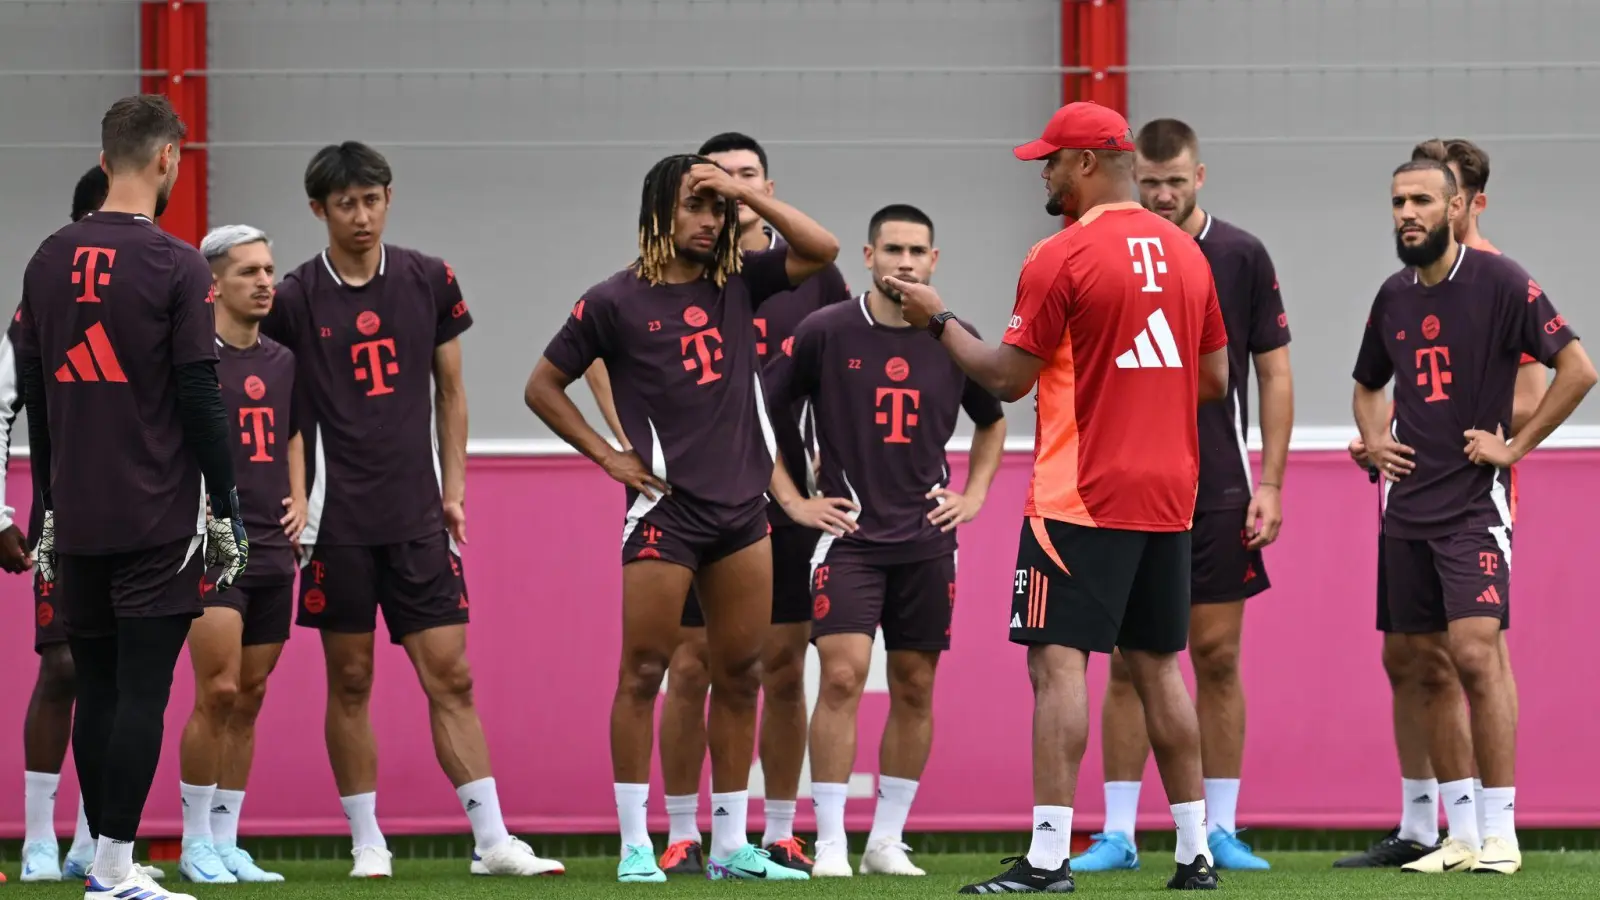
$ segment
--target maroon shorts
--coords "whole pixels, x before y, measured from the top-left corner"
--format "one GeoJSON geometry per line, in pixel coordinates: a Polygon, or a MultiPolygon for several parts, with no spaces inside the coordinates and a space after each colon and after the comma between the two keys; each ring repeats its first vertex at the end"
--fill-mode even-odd
{"type": "Polygon", "coordinates": [[[98,638],[116,635],[116,619],[179,616],[197,617],[202,611],[204,540],[199,534],[153,548],[105,555],[78,555],[58,554],[56,566],[57,579],[49,592],[59,598],[59,610],[67,635],[83,638],[98,638]]]}
{"type": "Polygon", "coordinates": [[[875,561],[871,551],[848,547],[839,542],[831,542],[812,574],[810,585],[813,605],[812,641],[831,634],[861,634],[872,636],[881,625],[886,650],[941,651],[950,649],[952,616],[955,599],[956,554],[952,551],[933,558],[908,562],[883,563],[875,561]]]}
{"type": "MultiPolygon", "coordinates": [[[[771,531],[773,577],[772,624],[795,624],[812,621],[812,599],[809,586],[811,559],[821,532],[793,524],[778,526],[771,531]]],[[[680,627],[704,627],[705,622],[696,589],[692,585],[681,618],[680,627]]]]}
{"type": "MultiPolygon", "coordinates": [[[[219,593],[213,588],[205,593],[203,601],[206,608],[221,607],[236,610],[243,620],[242,646],[281,644],[288,639],[295,606],[295,584],[292,577],[288,580],[255,582],[235,585],[225,592],[219,593]]],[[[214,581],[214,571],[207,581],[214,581]]]]}
{"type": "Polygon", "coordinates": [[[36,576],[32,578],[35,603],[34,650],[42,655],[48,647],[66,644],[67,640],[64,619],[55,607],[60,595],[53,584],[41,584],[36,576]]]}
{"type": "Polygon", "coordinates": [[[745,506],[732,508],[709,505],[677,496],[661,497],[640,515],[632,511],[643,505],[635,501],[625,523],[622,550],[623,565],[637,560],[656,559],[680,565],[696,572],[701,565],[714,563],[758,542],[772,532],[767,517],[765,495],[745,506]]]}
{"type": "Polygon", "coordinates": [[[1249,548],[1250,530],[1246,508],[1196,511],[1191,531],[1192,563],[1191,603],[1198,604],[1237,602],[1256,596],[1270,588],[1261,550],[1249,548]]]}
{"type": "Polygon", "coordinates": [[[1498,619],[1503,630],[1509,626],[1509,561],[1505,553],[1510,541],[1509,529],[1505,533],[1506,548],[1488,528],[1474,528],[1436,539],[1414,540],[1385,536],[1382,551],[1383,590],[1389,613],[1388,629],[1395,633],[1414,634],[1446,632],[1450,621],[1471,617],[1488,617],[1498,619]]]}
{"type": "Polygon", "coordinates": [[[375,546],[315,546],[310,559],[302,566],[296,624],[334,633],[365,634],[375,632],[380,607],[392,642],[397,644],[410,634],[437,627],[466,624],[469,620],[468,596],[461,560],[445,531],[405,543],[375,546]]]}

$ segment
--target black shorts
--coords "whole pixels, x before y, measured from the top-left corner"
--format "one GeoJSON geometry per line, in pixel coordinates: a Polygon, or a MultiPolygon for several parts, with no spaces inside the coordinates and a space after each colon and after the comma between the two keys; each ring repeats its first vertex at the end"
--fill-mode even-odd
{"type": "MultiPolygon", "coordinates": [[[[772,624],[795,624],[812,621],[812,600],[809,586],[811,558],[822,532],[796,525],[774,527],[771,532],[771,546],[773,575],[772,624]]],[[[696,590],[692,584],[681,617],[680,627],[705,627],[705,621],[696,590]]]]}
{"type": "Polygon", "coordinates": [[[956,554],[952,551],[930,559],[901,563],[874,563],[872,553],[833,542],[815,569],[810,582],[813,601],[812,641],[831,634],[861,634],[873,636],[881,624],[886,650],[943,651],[950,649],[952,616],[955,599],[956,554]]]}
{"type": "Polygon", "coordinates": [[[1445,632],[1450,621],[1473,617],[1497,618],[1503,630],[1509,627],[1510,579],[1509,549],[1511,537],[1508,528],[1504,532],[1504,543],[1488,528],[1472,528],[1445,537],[1426,540],[1411,540],[1385,536],[1382,551],[1383,592],[1390,617],[1387,623],[1393,633],[1422,634],[1445,632]]]}
{"type": "Polygon", "coordinates": [[[1199,511],[1194,514],[1192,529],[1192,579],[1191,602],[1197,604],[1238,602],[1255,596],[1270,588],[1261,550],[1247,547],[1252,533],[1247,518],[1248,508],[1199,511]]]}
{"type": "Polygon", "coordinates": [[[1392,625],[1388,606],[1385,567],[1386,556],[1385,549],[1385,537],[1380,530],[1377,541],[1378,547],[1377,557],[1376,580],[1376,624],[1377,630],[1385,634],[1396,633],[1392,625]]]}
{"type": "Polygon", "coordinates": [[[201,614],[204,571],[204,536],[196,534],[154,548],[104,555],[78,555],[58,554],[53,592],[59,596],[60,612],[68,636],[84,638],[101,638],[115,635],[117,619],[180,616],[195,617],[201,614]]]}
{"type": "Polygon", "coordinates": [[[622,564],[645,559],[657,559],[677,564],[696,572],[701,565],[716,562],[758,542],[772,531],[768,521],[765,494],[742,507],[713,506],[679,496],[659,497],[641,513],[634,512],[641,504],[634,499],[623,528],[622,564]]]}
{"type": "Polygon", "coordinates": [[[204,594],[203,601],[206,608],[221,607],[237,610],[243,620],[242,645],[247,646],[285,643],[289,637],[295,606],[295,584],[292,576],[288,580],[255,582],[244,584],[236,584],[227,591],[219,593],[213,588],[204,594]]]}
{"type": "Polygon", "coordinates": [[[35,603],[34,636],[34,648],[36,653],[43,654],[47,648],[54,646],[64,646],[67,641],[64,618],[57,613],[56,604],[59,598],[59,593],[54,583],[44,584],[35,576],[32,580],[35,603]]]}
{"type": "Polygon", "coordinates": [[[1114,648],[1159,653],[1178,653],[1187,647],[1191,604],[1191,540],[1189,532],[1144,532],[1092,527],[1039,518],[1024,519],[1014,577],[1010,640],[1014,643],[1060,645],[1091,652],[1110,653],[1114,648]]]}
{"type": "Polygon", "coordinates": [[[337,633],[363,634],[376,632],[377,613],[380,608],[392,642],[397,644],[410,634],[437,627],[468,624],[469,618],[468,596],[461,560],[446,532],[399,544],[372,546],[340,546],[316,545],[309,560],[302,564],[296,625],[337,633]]]}

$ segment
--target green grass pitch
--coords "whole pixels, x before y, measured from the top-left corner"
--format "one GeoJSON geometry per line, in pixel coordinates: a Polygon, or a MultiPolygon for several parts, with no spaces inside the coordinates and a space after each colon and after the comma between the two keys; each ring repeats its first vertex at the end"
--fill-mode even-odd
{"type": "MultiPolygon", "coordinates": [[[[288,878],[283,884],[194,887],[176,882],[176,863],[164,863],[169,889],[192,890],[200,900],[431,900],[454,897],[463,900],[523,900],[527,898],[720,897],[774,894],[785,897],[916,899],[953,895],[960,885],[996,874],[1003,868],[997,855],[919,854],[913,859],[930,873],[924,878],[857,877],[787,884],[711,883],[700,877],[674,877],[665,885],[622,885],[615,882],[615,860],[594,858],[567,859],[567,875],[540,879],[474,878],[467,873],[467,860],[396,858],[394,880],[356,882],[347,877],[348,861],[262,861],[288,878]]],[[[1336,853],[1279,852],[1270,856],[1275,870],[1263,873],[1223,873],[1222,890],[1232,896],[1294,900],[1320,898],[1347,900],[1387,900],[1391,898],[1600,898],[1600,852],[1528,852],[1523,873],[1509,877],[1456,874],[1441,876],[1404,875],[1396,871],[1334,871],[1329,866],[1336,853]]],[[[1078,875],[1078,894],[1113,897],[1168,895],[1163,886],[1173,870],[1170,852],[1145,851],[1143,871],[1078,875]]],[[[77,883],[20,885],[15,861],[3,867],[11,882],[0,889],[10,899],[64,900],[83,896],[77,883]]]]}

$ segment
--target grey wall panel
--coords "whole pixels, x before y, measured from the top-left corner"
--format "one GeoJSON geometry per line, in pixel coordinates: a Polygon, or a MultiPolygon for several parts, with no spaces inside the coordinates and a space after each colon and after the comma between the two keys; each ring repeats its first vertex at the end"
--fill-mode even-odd
{"type": "MultiPolygon", "coordinates": [[[[79,176],[97,163],[100,117],[115,99],[138,90],[138,78],[126,75],[101,77],[78,75],[24,77],[0,74],[0,282],[5,285],[4,311],[8,316],[18,301],[23,268],[44,237],[68,222],[72,190],[79,176]],[[22,145],[83,144],[75,148],[55,146],[27,150],[22,145]]],[[[137,65],[137,5],[126,3],[21,4],[0,2],[0,72],[133,70],[137,65]]]]}
{"type": "MultiPolygon", "coordinates": [[[[1531,271],[1582,335],[1591,337],[1600,324],[1600,301],[1588,287],[1587,204],[1578,199],[1585,163],[1600,145],[1600,61],[1591,37],[1600,33],[1600,3],[1502,0],[1130,0],[1130,113],[1135,126],[1151,118],[1175,115],[1197,128],[1209,174],[1201,206],[1261,236],[1276,261],[1294,334],[1298,426],[1343,426],[1350,422],[1350,373],[1371,299],[1383,277],[1397,269],[1388,204],[1389,177],[1419,139],[1437,136],[1477,139],[1491,156],[1490,204],[1480,223],[1485,236],[1531,271]]],[[[1572,418],[1575,423],[1600,424],[1600,405],[1589,403],[1572,418]]]]}
{"type": "MultiPolygon", "coordinates": [[[[303,168],[317,144],[349,138],[369,141],[389,156],[397,174],[389,240],[447,257],[460,277],[478,324],[466,341],[473,438],[537,438],[549,435],[521,404],[521,388],[538,355],[583,290],[628,263],[634,255],[639,189],[646,168],[665,153],[689,150],[718,130],[742,130],[767,143],[778,192],[841,236],[841,266],[854,288],[866,285],[860,250],[869,214],[890,201],[917,203],[935,219],[943,255],[936,282],[950,303],[993,339],[1009,315],[1018,267],[1028,248],[1058,224],[1043,213],[1038,167],[1012,160],[1008,144],[1034,136],[1058,103],[1060,79],[1056,74],[894,73],[869,69],[1054,66],[1058,61],[1059,5],[1051,0],[961,0],[933,3],[793,0],[711,2],[219,4],[210,9],[213,67],[240,70],[536,67],[588,71],[535,77],[241,76],[211,78],[212,222],[250,221],[275,234],[281,268],[315,254],[325,240],[300,191],[303,168]],[[701,75],[617,75],[604,69],[685,67],[852,69],[838,73],[796,72],[701,75]],[[429,141],[490,144],[476,148],[414,146],[429,141]],[[526,146],[542,142],[581,142],[581,147],[526,146]]],[[[1031,433],[1031,402],[1011,407],[1018,433],[1031,433]]],[[[581,386],[573,388],[585,410],[593,411],[581,386]]]]}

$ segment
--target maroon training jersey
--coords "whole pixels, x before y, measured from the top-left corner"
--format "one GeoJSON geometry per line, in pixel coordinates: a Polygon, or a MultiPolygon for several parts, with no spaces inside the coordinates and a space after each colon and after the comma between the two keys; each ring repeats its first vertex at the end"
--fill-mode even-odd
{"type": "Polygon", "coordinates": [[[454,272],[443,260],[391,245],[383,245],[377,275],[363,286],[349,285],[337,274],[325,251],[288,274],[278,288],[272,310],[261,331],[291,350],[296,359],[299,390],[308,407],[304,420],[311,454],[308,521],[302,544],[373,546],[408,542],[445,530],[433,422],[433,359],[436,348],[464,333],[473,323],[454,272]]]}
{"type": "Polygon", "coordinates": [[[872,318],[864,295],[852,302],[834,305],[808,317],[796,332],[791,354],[775,361],[767,372],[774,407],[807,398],[815,409],[822,464],[819,487],[823,495],[849,498],[859,504],[858,531],[837,540],[868,550],[887,564],[929,559],[955,549],[955,533],[942,533],[926,517],[938,504],[926,494],[950,483],[945,448],[953,434],[961,408],[982,428],[1003,417],[1000,401],[966,377],[944,349],[921,328],[884,326],[872,318]]]}
{"type": "Polygon", "coordinates": [[[250,564],[240,583],[292,581],[296,569],[291,544],[280,523],[287,510],[282,503],[290,494],[289,465],[289,440],[297,433],[296,404],[292,403],[295,380],[295,357],[286,347],[264,336],[254,346],[242,350],[217,339],[218,362],[217,373],[231,428],[239,435],[232,443],[240,512],[250,540],[250,564]]]}
{"type": "MultiPolygon", "coordinates": [[[[810,314],[826,306],[851,299],[845,278],[835,265],[831,264],[797,287],[774,295],[763,304],[754,320],[757,337],[757,355],[765,367],[784,354],[782,348],[791,341],[797,327],[810,314]]],[[[814,416],[804,400],[793,405],[790,411],[799,428],[775,427],[777,445],[791,479],[802,491],[812,479],[810,461],[816,454],[814,416]]],[[[773,527],[788,527],[794,524],[778,503],[771,503],[768,508],[769,520],[773,527]]],[[[772,250],[785,245],[781,238],[770,230],[772,250]]]]}
{"type": "Polygon", "coordinates": [[[1291,337],[1274,267],[1265,247],[1254,235],[1208,214],[1197,240],[1210,265],[1228,337],[1229,381],[1225,398],[1199,407],[1197,424],[1200,441],[1200,473],[1196,511],[1242,508],[1249,504],[1253,491],[1248,457],[1249,403],[1248,395],[1251,356],[1287,346],[1291,337]]]}
{"type": "Polygon", "coordinates": [[[1510,471],[1471,463],[1464,452],[1466,429],[1511,432],[1514,389],[1522,353],[1550,366],[1559,350],[1577,337],[1536,282],[1511,259],[1462,247],[1448,278],[1431,287],[1421,284],[1410,267],[1388,277],[1375,298],[1353,373],[1356,381],[1375,391],[1394,379],[1394,417],[1391,427],[1397,441],[1415,449],[1415,470],[1390,487],[1382,524],[1385,535],[1403,539],[1430,539],[1477,527],[1510,528],[1510,471]]]}
{"type": "Polygon", "coordinates": [[[157,547],[203,531],[205,509],[198,461],[186,443],[178,408],[175,366],[216,359],[210,268],[197,249],[163,232],[145,216],[97,211],[55,233],[42,244],[26,268],[16,334],[18,359],[42,362],[52,453],[51,487],[57,551],[68,554],[101,555],[157,547]]]}
{"type": "Polygon", "coordinates": [[[626,437],[654,475],[671,485],[675,493],[709,504],[737,509],[762,497],[770,484],[774,437],[764,401],[753,311],[774,295],[791,288],[786,271],[786,248],[744,254],[741,272],[720,289],[708,278],[685,284],[651,285],[630,267],[586,290],[543,353],[552,365],[573,379],[580,378],[596,358],[604,360],[611,378],[614,403],[626,437]]]}

